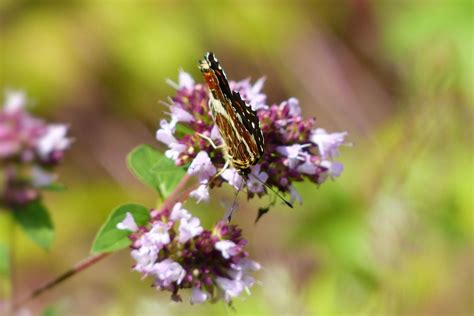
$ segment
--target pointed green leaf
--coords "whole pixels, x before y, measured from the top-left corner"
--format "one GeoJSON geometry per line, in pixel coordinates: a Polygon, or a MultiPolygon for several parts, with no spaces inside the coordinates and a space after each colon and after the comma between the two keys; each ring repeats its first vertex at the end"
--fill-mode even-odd
{"type": "Polygon", "coordinates": [[[262,216],[269,212],[270,208],[268,207],[262,207],[258,209],[258,213],[256,218],[255,220],[255,224],[260,220],[262,216]]]}
{"type": "Polygon", "coordinates": [[[182,124],[178,123],[176,126],[176,130],[175,135],[176,133],[177,137],[181,137],[185,135],[191,135],[195,133],[195,130],[194,130],[190,127],[187,125],[182,124]]]}
{"type": "Polygon", "coordinates": [[[157,191],[164,200],[167,197],[172,193],[176,186],[185,174],[184,168],[177,167],[173,161],[165,156],[160,152],[146,145],[140,145],[129,153],[127,159],[128,165],[133,174],[144,183],[149,185],[157,191]]]}
{"type": "Polygon", "coordinates": [[[66,186],[60,183],[51,183],[51,184],[44,186],[41,187],[42,190],[56,192],[61,192],[66,190],[67,189],[66,186]]]}
{"type": "Polygon", "coordinates": [[[117,224],[125,219],[126,213],[131,213],[135,221],[138,226],[145,225],[150,219],[149,209],[139,204],[125,204],[114,209],[97,234],[92,246],[92,252],[96,253],[113,252],[127,247],[130,245],[130,241],[128,237],[131,231],[118,229],[117,224]]]}
{"type": "Polygon", "coordinates": [[[4,276],[8,276],[10,273],[10,253],[7,245],[0,243],[0,279],[4,276]]]}
{"type": "Polygon", "coordinates": [[[45,308],[42,313],[41,316],[56,316],[60,315],[60,314],[57,307],[53,305],[50,305],[45,308]]]}
{"type": "Polygon", "coordinates": [[[38,245],[43,249],[47,250],[51,247],[54,236],[54,229],[47,209],[38,201],[20,207],[16,207],[13,211],[13,214],[16,221],[28,236],[38,245]]]}

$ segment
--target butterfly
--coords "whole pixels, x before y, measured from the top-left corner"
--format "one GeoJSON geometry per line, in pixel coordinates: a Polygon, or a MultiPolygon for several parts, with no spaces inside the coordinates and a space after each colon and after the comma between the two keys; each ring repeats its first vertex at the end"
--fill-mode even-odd
{"type": "Polygon", "coordinates": [[[237,170],[241,175],[245,176],[250,173],[250,167],[258,162],[264,154],[264,139],[259,120],[256,111],[252,109],[250,105],[243,100],[239,92],[231,90],[228,80],[224,71],[219,64],[218,60],[212,52],[208,52],[200,62],[200,69],[209,88],[209,105],[212,117],[218,129],[223,141],[223,148],[227,159],[225,169],[229,164],[237,170]]]}
{"type": "MultiPolygon", "coordinates": [[[[223,143],[222,147],[225,153],[226,161],[225,165],[214,177],[218,177],[231,164],[246,181],[251,175],[251,166],[255,165],[263,156],[265,147],[264,138],[257,113],[252,109],[250,105],[243,100],[239,92],[231,90],[227,77],[214,54],[209,51],[200,62],[199,67],[209,88],[209,105],[212,117],[217,127],[222,139],[223,143]]],[[[224,217],[227,221],[230,221],[236,202],[237,196],[241,189],[241,187],[236,191],[232,206],[226,213],[224,217]]],[[[263,182],[258,178],[253,176],[256,180],[260,182],[267,188],[273,192],[288,206],[292,208],[292,204],[287,201],[267,184],[263,182]]],[[[212,144],[212,140],[201,134],[212,144]]]]}

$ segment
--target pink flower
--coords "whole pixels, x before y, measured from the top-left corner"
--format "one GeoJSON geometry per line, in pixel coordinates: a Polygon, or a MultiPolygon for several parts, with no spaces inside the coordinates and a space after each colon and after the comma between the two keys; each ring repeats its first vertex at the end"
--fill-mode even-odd
{"type": "Polygon", "coordinates": [[[258,164],[252,167],[251,168],[251,172],[247,181],[247,188],[248,186],[250,192],[259,193],[264,192],[264,187],[263,183],[265,183],[266,182],[268,178],[268,174],[266,172],[260,171],[261,167],[262,166],[258,164]]]}
{"type": "Polygon", "coordinates": [[[207,202],[209,199],[209,190],[207,182],[202,183],[204,184],[198,185],[200,186],[196,189],[190,192],[190,196],[196,199],[197,203],[199,203],[202,201],[203,201],[207,202]]]}
{"type": "Polygon", "coordinates": [[[201,150],[194,159],[188,169],[188,174],[193,175],[197,175],[200,182],[207,180],[213,176],[216,172],[216,168],[212,163],[207,152],[201,150]]]}
{"type": "Polygon", "coordinates": [[[180,243],[184,243],[188,241],[190,239],[200,234],[203,230],[203,229],[200,225],[200,221],[198,218],[194,217],[190,219],[183,218],[180,220],[179,233],[179,237],[178,239],[180,243]]]}
{"type": "Polygon", "coordinates": [[[47,127],[47,131],[38,141],[37,145],[37,149],[39,154],[43,159],[47,160],[51,154],[55,151],[63,151],[69,147],[72,141],[70,138],[66,137],[68,127],[63,124],[52,124],[47,127]]]}
{"type": "Polygon", "coordinates": [[[186,272],[180,264],[170,259],[166,259],[162,261],[157,263],[153,267],[153,274],[158,278],[156,279],[158,287],[164,287],[164,288],[168,287],[171,283],[175,282],[179,285],[185,276],[186,272]]]}
{"type": "Polygon", "coordinates": [[[300,205],[301,203],[302,205],[302,199],[301,197],[294,187],[295,186],[291,186],[289,187],[290,191],[290,203],[292,203],[292,204],[296,201],[298,201],[300,205]]]}
{"type": "Polygon", "coordinates": [[[278,146],[277,148],[277,152],[284,156],[288,157],[288,164],[289,168],[294,169],[300,162],[305,160],[303,149],[310,146],[310,144],[303,144],[305,145],[298,144],[294,144],[290,146],[278,146]]]}
{"type": "Polygon", "coordinates": [[[173,221],[178,221],[183,218],[190,219],[192,216],[187,210],[182,207],[182,203],[180,202],[179,202],[174,205],[171,213],[170,218],[173,221]]]}
{"type": "Polygon", "coordinates": [[[223,299],[227,302],[229,302],[234,298],[240,295],[241,293],[245,288],[245,283],[244,283],[240,280],[231,279],[222,277],[218,277],[217,279],[216,277],[216,283],[220,288],[223,292],[223,299]]]}
{"type": "Polygon", "coordinates": [[[312,132],[311,137],[311,141],[318,146],[322,159],[329,157],[332,159],[339,154],[338,149],[344,143],[344,139],[348,132],[334,133],[328,134],[325,129],[319,128],[312,132]]]}
{"type": "Polygon", "coordinates": [[[171,226],[167,223],[159,222],[155,222],[153,226],[150,231],[145,234],[145,235],[148,239],[150,241],[161,246],[161,245],[165,245],[169,243],[170,241],[170,237],[168,232],[171,226]]]}
{"type": "Polygon", "coordinates": [[[310,175],[314,175],[317,173],[318,169],[317,165],[312,161],[312,156],[306,153],[305,152],[303,156],[304,158],[304,162],[297,167],[296,170],[301,173],[304,174],[310,175]]]}
{"type": "Polygon", "coordinates": [[[178,84],[177,84],[171,80],[168,79],[167,82],[168,84],[177,90],[182,89],[192,89],[194,85],[194,81],[190,75],[186,72],[180,69],[178,79],[178,84]]]}
{"type": "Polygon", "coordinates": [[[230,82],[231,89],[236,90],[241,94],[242,98],[246,101],[251,105],[252,109],[256,111],[261,109],[268,108],[266,104],[266,95],[263,93],[261,93],[265,80],[265,78],[263,77],[256,81],[254,85],[251,85],[249,79],[246,79],[239,82],[230,82]]]}
{"type": "Polygon", "coordinates": [[[289,99],[280,104],[281,107],[283,107],[287,106],[289,109],[289,115],[295,117],[293,116],[297,116],[301,115],[301,109],[299,103],[299,102],[295,97],[294,99],[293,97],[289,99]]]}
{"type": "Polygon", "coordinates": [[[244,180],[238,173],[236,169],[232,168],[227,168],[221,175],[221,177],[227,181],[230,185],[237,189],[241,188],[244,180]]]}
{"type": "Polygon", "coordinates": [[[146,247],[141,247],[131,251],[131,255],[136,262],[133,269],[146,275],[150,274],[153,270],[153,266],[157,258],[158,254],[154,249],[146,247]]]}
{"type": "Polygon", "coordinates": [[[230,257],[235,255],[239,253],[241,250],[235,243],[229,240],[220,240],[214,245],[216,249],[220,251],[225,259],[229,259],[230,257]]]}
{"type": "Polygon", "coordinates": [[[127,212],[125,217],[123,221],[119,222],[116,226],[118,229],[123,230],[128,230],[134,232],[138,230],[138,227],[131,213],[129,212],[127,212]]]}
{"type": "Polygon", "coordinates": [[[189,122],[187,123],[194,121],[194,116],[185,110],[180,107],[174,106],[172,106],[171,109],[171,117],[177,122],[189,122]]]}
{"type": "Polygon", "coordinates": [[[25,106],[27,101],[25,93],[22,91],[13,91],[11,90],[6,92],[6,100],[4,106],[4,111],[9,114],[17,112],[24,109],[25,106]]]}
{"type": "Polygon", "coordinates": [[[192,304],[201,304],[207,300],[208,300],[209,296],[210,296],[209,293],[206,292],[196,287],[193,287],[192,292],[192,294],[190,302],[192,304]]]}
{"type": "Polygon", "coordinates": [[[156,132],[156,139],[161,142],[167,145],[169,145],[173,143],[177,143],[176,139],[173,135],[174,124],[169,123],[164,120],[163,119],[160,123],[161,128],[156,132]]]}
{"type": "Polygon", "coordinates": [[[333,179],[339,176],[342,172],[344,168],[343,164],[342,164],[338,162],[327,161],[323,161],[320,165],[323,167],[327,168],[327,171],[324,173],[323,174],[324,177],[322,178],[323,180],[328,176],[333,179]]]}

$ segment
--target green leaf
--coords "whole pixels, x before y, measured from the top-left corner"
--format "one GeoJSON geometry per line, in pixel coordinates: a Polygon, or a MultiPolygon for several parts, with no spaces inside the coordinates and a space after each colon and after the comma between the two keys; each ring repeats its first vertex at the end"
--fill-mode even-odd
{"type": "Polygon", "coordinates": [[[150,219],[149,209],[139,204],[125,204],[114,209],[97,234],[92,246],[92,252],[96,253],[113,252],[127,247],[130,245],[130,241],[128,237],[131,232],[127,230],[121,230],[116,227],[119,222],[123,221],[127,213],[131,213],[137,225],[145,225],[150,219]]]}
{"type": "Polygon", "coordinates": [[[134,175],[143,182],[149,185],[157,191],[163,199],[169,196],[173,191],[185,174],[184,169],[176,166],[174,162],[158,151],[146,145],[140,145],[129,153],[127,159],[128,165],[134,175]]]}
{"type": "Polygon", "coordinates": [[[176,134],[179,138],[180,137],[187,135],[191,135],[195,133],[195,130],[194,130],[190,127],[187,125],[182,124],[178,123],[176,126],[176,134]]]}
{"type": "Polygon", "coordinates": [[[0,277],[3,276],[8,276],[10,273],[10,253],[8,248],[7,245],[1,244],[0,242],[0,277]]]}
{"type": "Polygon", "coordinates": [[[47,250],[51,247],[54,236],[54,229],[47,209],[38,201],[19,207],[15,207],[13,214],[16,221],[24,231],[37,245],[46,250],[47,250]]]}
{"type": "Polygon", "coordinates": [[[58,308],[53,305],[49,305],[51,306],[46,307],[43,311],[41,315],[44,316],[56,316],[61,314],[58,312],[58,308]]]}
{"type": "Polygon", "coordinates": [[[255,224],[260,220],[262,216],[269,212],[270,208],[271,207],[263,207],[258,209],[258,214],[255,220],[255,224]]]}
{"type": "Polygon", "coordinates": [[[67,189],[66,186],[60,183],[51,183],[51,184],[44,186],[41,187],[42,190],[56,192],[61,192],[66,190],[67,189]]]}

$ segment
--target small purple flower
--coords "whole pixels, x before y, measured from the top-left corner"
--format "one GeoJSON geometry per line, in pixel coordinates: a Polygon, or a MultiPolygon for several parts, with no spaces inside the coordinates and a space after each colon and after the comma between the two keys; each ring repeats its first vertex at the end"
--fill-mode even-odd
{"type": "Polygon", "coordinates": [[[186,122],[188,123],[194,121],[194,117],[190,113],[185,110],[181,108],[176,106],[172,106],[171,109],[171,117],[177,122],[186,122]]]}
{"type": "Polygon", "coordinates": [[[316,162],[312,156],[306,153],[305,152],[302,156],[304,160],[304,161],[301,165],[300,163],[296,169],[299,173],[309,175],[315,175],[318,171],[318,166],[316,162]]]}
{"type": "Polygon", "coordinates": [[[157,140],[167,145],[169,145],[173,143],[177,143],[177,139],[173,136],[174,130],[174,123],[173,125],[164,120],[163,119],[160,123],[161,129],[157,130],[156,137],[157,140]]]}
{"type": "Polygon", "coordinates": [[[268,178],[268,174],[265,172],[259,170],[261,170],[261,166],[262,165],[258,164],[252,167],[251,168],[251,173],[247,182],[247,186],[250,192],[256,193],[260,193],[264,192],[264,187],[263,183],[267,183],[266,182],[268,178]]]}
{"type": "Polygon", "coordinates": [[[4,111],[9,114],[17,112],[23,110],[25,106],[27,101],[25,93],[22,91],[7,91],[6,94],[6,100],[4,106],[4,111]]]}
{"type": "Polygon", "coordinates": [[[192,294],[190,302],[192,304],[200,304],[204,303],[208,299],[210,295],[207,292],[203,291],[197,287],[193,287],[192,292],[192,294]]]}
{"type": "Polygon", "coordinates": [[[180,202],[179,202],[174,205],[171,213],[170,218],[173,221],[179,221],[179,220],[184,218],[186,219],[190,219],[192,216],[187,210],[182,207],[182,203],[180,202]]]}
{"type": "Polygon", "coordinates": [[[261,265],[258,263],[252,260],[246,258],[242,260],[238,263],[239,264],[233,265],[233,269],[241,271],[242,273],[246,273],[248,271],[257,271],[261,269],[261,265]]]}
{"type": "Polygon", "coordinates": [[[171,283],[175,282],[179,285],[185,276],[186,272],[180,264],[168,258],[155,264],[152,269],[153,270],[153,274],[157,277],[156,281],[158,286],[164,288],[168,287],[171,283]]]}
{"type": "Polygon", "coordinates": [[[33,186],[34,187],[38,188],[42,188],[52,184],[57,178],[57,175],[53,173],[47,171],[41,167],[36,165],[31,167],[31,182],[33,186]]]}
{"type": "Polygon", "coordinates": [[[180,243],[184,243],[188,241],[190,239],[200,234],[203,230],[203,229],[200,225],[200,221],[197,217],[193,217],[189,219],[183,218],[180,221],[179,231],[179,235],[178,239],[180,243]]]}
{"type": "Polygon", "coordinates": [[[170,225],[167,223],[157,222],[146,235],[150,241],[151,241],[156,244],[161,245],[165,245],[169,243],[170,241],[170,237],[169,233],[170,225]]]}
{"type": "Polygon", "coordinates": [[[223,299],[227,302],[229,302],[234,298],[240,295],[245,288],[245,284],[240,280],[235,279],[231,279],[223,277],[219,277],[215,279],[217,284],[223,292],[223,299]]]}
{"type": "Polygon", "coordinates": [[[208,201],[209,199],[209,188],[206,181],[205,183],[201,184],[198,188],[190,192],[190,196],[196,199],[197,203],[199,203],[203,201],[208,201]]]}
{"type": "Polygon", "coordinates": [[[288,107],[289,111],[288,112],[289,116],[292,117],[300,116],[301,114],[301,109],[299,103],[299,101],[295,98],[290,98],[282,103],[281,105],[280,103],[280,107],[288,107]]]}
{"type": "Polygon", "coordinates": [[[258,110],[263,109],[269,107],[265,104],[267,96],[261,92],[266,78],[262,77],[253,85],[250,84],[250,80],[246,79],[239,82],[230,82],[231,89],[240,92],[242,97],[251,105],[253,110],[257,111],[258,110]]]}
{"type": "Polygon", "coordinates": [[[239,247],[233,242],[229,240],[223,240],[216,242],[215,247],[215,248],[221,252],[223,257],[227,259],[239,253],[240,251],[240,247],[239,247]]]}
{"type": "Polygon", "coordinates": [[[153,266],[157,259],[158,255],[157,251],[152,248],[142,246],[141,248],[135,249],[131,251],[131,255],[136,262],[133,269],[144,274],[147,275],[152,273],[153,266]]]}
{"type": "Polygon", "coordinates": [[[328,176],[333,179],[339,176],[342,172],[344,168],[344,167],[341,163],[333,161],[323,161],[322,163],[321,161],[321,166],[327,168],[327,171],[323,173],[323,177],[327,177],[328,176]]]}
{"type": "Polygon", "coordinates": [[[298,192],[297,193],[296,189],[292,186],[289,187],[290,193],[290,203],[295,203],[293,202],[298,201],[300,205],[301,203],[302,205],[302,199],[298,192]]]}
{"type": "Polygon", "coordinates": [[[329,156],[332,159],[339,154],[338,149],[344,143],[344,139],[348,132],[334,133],[328,134],[325,129],[319,128],[312,132],[310,139],[313,143],[317,145],[321,155],[322,159],[324,159],[329,156]]]}
{"type": "Polygon", "coordinates": [[[116,227],[121,230],[128,230],[134,232],[138,231],[138,227],[131,213],[127,211],[125,219],[117,224],[116,227]]]}
{"type": "Polygon", "coordinates": [[[222,173],[221,177],[227,181],[230,185],[237,189],[240,189],[244,180],[240,174],[238,173],[236,169],[232,168],[228,168],[222,173]]]}
{"type": "Polygon", "coordinates": [[[201,150],[193,160],[191,164],[188,169],[188,174],[193,175],[197,175],[200,182],[206,181],[213,176],[216,172],[216,168],[212,163],[207,152],[201,150]]]}
{"type": "Polygon", "coordinates": [[[303,149],[310,146],[310,144],[303,144],[305,145],[298,144],[294,144],[290,146],[278,146],[277,149],[278,153],[288,158],[288,165],[290,169],[294,169],[300,162],[305,160],[304,152],[303,149]]]}
{"type": "Polygon", "coordinates": [[[43,160],[48,160],[53,152],[61,152],[65,150],[69,147],[71,143],[71,139],[66,137],[67,131],[67,126],[63,124],[53,124],[49,125],[45,133],[39,138],[37,145],[37,149],[40,156],[43,160]]]}
{"type": "Polygon", "coordinates": [[[190,75],[182,70],[179,70],[178,84],[170,80],[167,80],[167,83],[171,86],[177,90],[182,89],[192,89],[194,85],[194,81],[190,75]]]}

